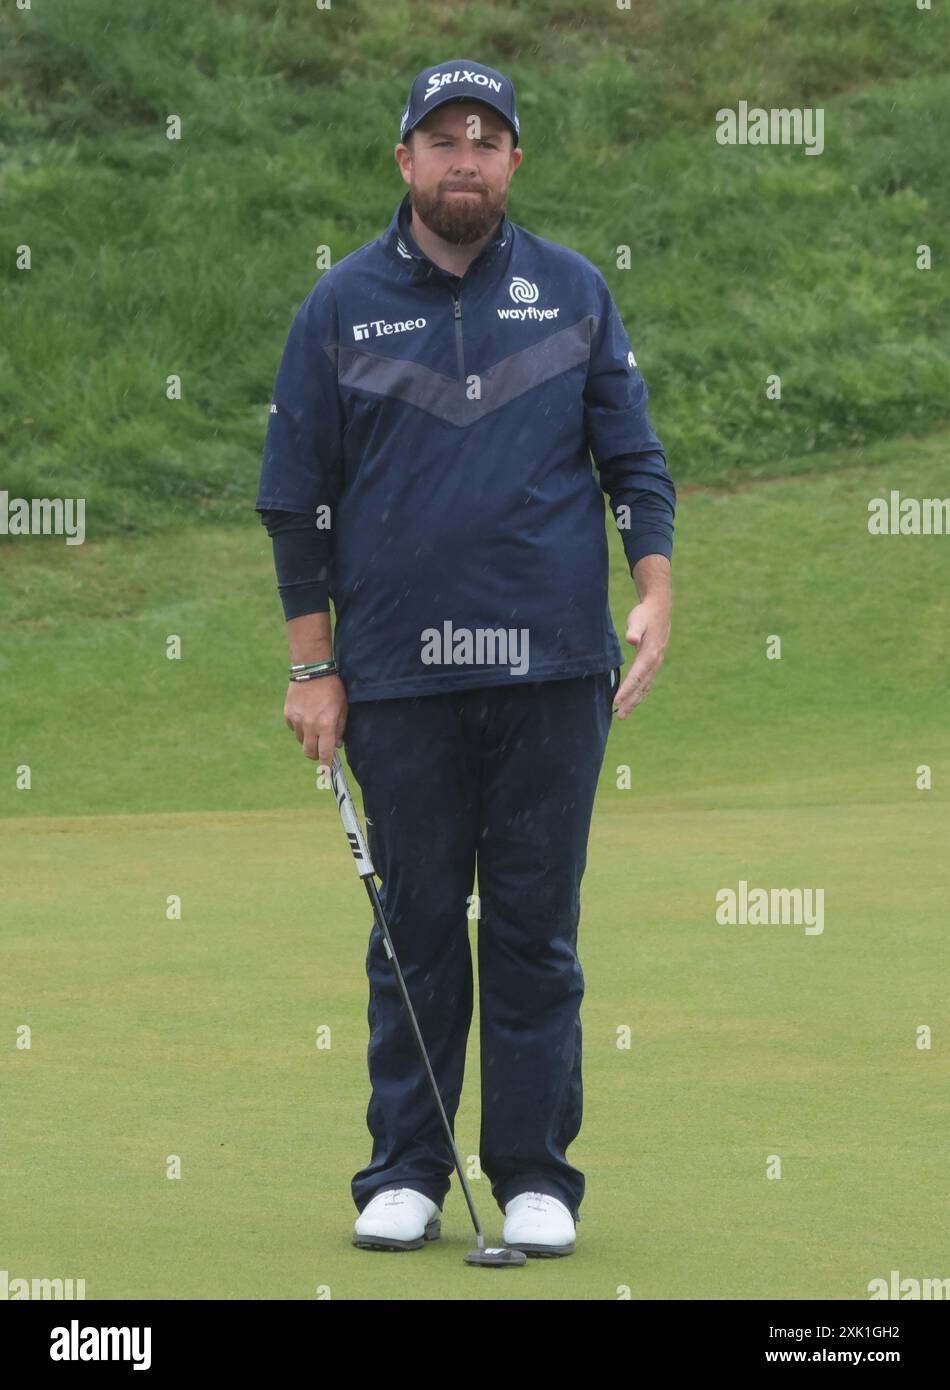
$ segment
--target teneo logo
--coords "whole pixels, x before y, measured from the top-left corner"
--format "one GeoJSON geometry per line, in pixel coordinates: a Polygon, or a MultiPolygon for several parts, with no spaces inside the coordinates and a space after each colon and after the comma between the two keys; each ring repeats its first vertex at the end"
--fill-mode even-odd
{"type": "Polygon", "coordinates": [[[85,499],[61,498],[9,498],[8,491],[0,491],[0,535],[66,535],[66,545],[78,545],[83,543],[85,538],[85,499]]]}
{"type": "Polygon", "coordinates": [[[871,535],[950,535],[950,499],[901,497],[899,490],[891,490],[888,498],[872,498],[868,504],[868,530],[871,535]]]}
{"type": "Polygon", "coordinates": [[[11,1277],[7,1270],[0,1270],[0,1301],[37,1300],[85,1300],[85,1279],[41,1278],[11,1277]]]}
{"type": "Polygon", "coordinates": [[[463,69],[457,69],[452,71],[433,73],[428,80],[428,85],[423,98],[425,102],[445,85],[461,81],[469,82],[496,92],[501,93],[501,84],[495,79],[490,78],[484,74],[471,72],[463,69]]]}
{"type": "Polygon", "coordinates": [[[768,109],[750,108],[746,101],[739,101],[738,111],[723,107],[716,112],[717,129],[716,136],[717,143],[736,145],[793,144],[806,146],[806,155],[820,155],[823,150],[823,108],[768,109]]]}
{"type": "Polygon", "coordinates": [[[151,1327],[81,1327],[75,1318],[68,1326],[54,1327],[51,1331],[50,1359],[54,1361],[132,1361],[134,1370],[150,1369],[151,1364],[151,1327]]]}
{"type": "MultiPolygon", "coordinates": [[[[539,290],[537,285],[521,277],[513,277],[508,288],[509,297],[517,304],[534,305],[539,297],[539,290]]],[[[507,309],[497,308],[498,318],[519,321],[524,321],[528,319],[541,320],[557,318],[560,308],[540,309],[532,307],[525,309],[507,309]]]]}
{"type": "Polygon", "coordinates": [[[529,638],[527,629],[482,629],[454,628],[450,620],[444,620],[441,630],[427,627],[421,634],[422,647],[421,660],[424,665],[509,665],[510,675],[524,675],[529,669],[528,651],[529,638]]]}
{"type": "Polygon", "coordinates": [[[891,1269],[889,1281],[883,1277],[873,1278],[867,1285],[870,1300],[950,1300],[950,1278],[924,1278],[919,1280],[911,1277],[901,1278],[899,1271],[891,1269]]]}
{"type": "Polygon", "coordinates": [[[418,318],[413,320],[390,322],[380,320],[372,321],[367,324],[357,324],[352,326],[355,341],[367,340],[370,336],[380,337],[409,331],[426,326],[426,318],[418,318]]]}
{"type": "Polygon", "coordinates": [[[822,934],[824,927],[824,889],[749,888],[747,881],[740,879],[737,892],[730,888],[719,889],[716,894],[717,907],[716,920],[719,925],[804,925],[805,934],[822,934]]]}

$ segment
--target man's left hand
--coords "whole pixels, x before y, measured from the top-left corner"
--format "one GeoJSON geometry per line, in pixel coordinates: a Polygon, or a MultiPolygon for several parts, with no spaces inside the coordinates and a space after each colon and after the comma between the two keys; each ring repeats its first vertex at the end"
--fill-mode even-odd
{"type": "Polygon", "coordinates": [[[642,601],[630,611],[627,623],[626,640],[637,649],[637,656],[625,679],[621,683],[614,700],[618,718],[622,719],[645,698],[652,686],[662,664],[670,634],[672,613],[672,587],[669,561],[664,556],[650,555],[639,561],[634,570],[634,576],[642,601]]]}

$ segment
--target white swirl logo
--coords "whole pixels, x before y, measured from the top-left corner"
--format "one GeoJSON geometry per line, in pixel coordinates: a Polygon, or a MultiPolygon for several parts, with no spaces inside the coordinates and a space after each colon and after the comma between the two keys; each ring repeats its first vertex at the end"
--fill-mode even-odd
{"type": "Polygon", "coordinates": [[[536,302],[539,297],[538,286],[521,277],[514,277],[509,286],[509,295],[514,302],[532,304],[536,302]]]}

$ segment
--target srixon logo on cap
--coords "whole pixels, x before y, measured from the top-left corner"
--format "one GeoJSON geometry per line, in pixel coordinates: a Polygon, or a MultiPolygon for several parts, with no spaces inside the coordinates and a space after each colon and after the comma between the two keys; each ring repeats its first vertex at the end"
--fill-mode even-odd
{"type": "Polygon", "coordinates": [[[501,83],[485,74],[477,73],[462,69],[458,69],[447,72],[440,72],[430,75],[427,88],[424,94],[423,100],[427,100],[445,85],[460,81],[466,81],[478,85],[487,87],[496,92],[501,92],[501,83]]]}

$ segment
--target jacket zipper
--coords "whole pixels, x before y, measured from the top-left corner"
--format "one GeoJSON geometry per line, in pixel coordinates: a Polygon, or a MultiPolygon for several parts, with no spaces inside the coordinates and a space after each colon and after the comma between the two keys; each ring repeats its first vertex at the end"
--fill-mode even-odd
{"type": "Polygon", "coordinates": [[[453,290],[457,356],[459,380],[464,382],[464,362],[460,300],[458,294],[453,290]]]}

